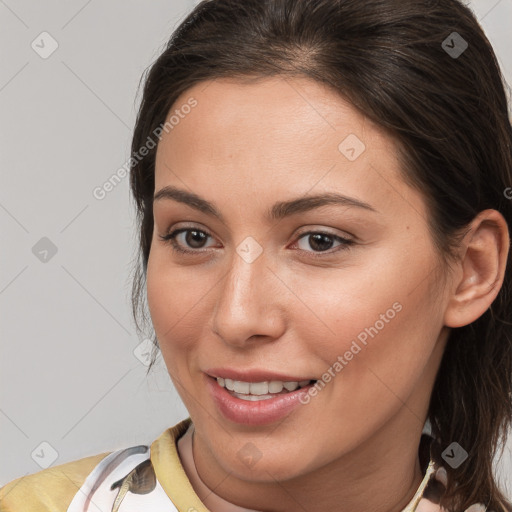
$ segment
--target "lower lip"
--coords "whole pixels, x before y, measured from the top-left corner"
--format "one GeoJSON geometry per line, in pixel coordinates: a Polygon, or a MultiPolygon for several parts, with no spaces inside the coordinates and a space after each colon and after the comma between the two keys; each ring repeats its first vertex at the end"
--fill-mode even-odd
{"type": "Polygon", "coordinates": [[[292,412],[297,406],[301,405],[300,398],[306,396],[312,384],[285,394],[280,394],[273,398],[256,401],[249,401],[232,396],[225,388],[221,387],[213,377],[206,376],[208,389],[214,401],[223,415],[229,420],[239,424],[250,425],[266,425],[280,420],[292,412]]]}

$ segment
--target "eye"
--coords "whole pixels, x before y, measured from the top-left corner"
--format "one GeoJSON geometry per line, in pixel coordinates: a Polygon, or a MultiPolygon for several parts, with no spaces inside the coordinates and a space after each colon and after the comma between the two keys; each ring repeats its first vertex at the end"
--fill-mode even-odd
{"type": "Polygon", "coordinates": [[[203,244],[207,239],[212,237],[206,231],[195,228],[179,228],[163,236],[159,234],[159,238],[163,241],[170,244],[175,251],[183,253],[199,253],[198,249],[204,248],[203,244]],[[183,248],[183,244],[187,246],[192,248],[190,249],[183,248]],[[178,237],[181,237],[181,245],[178,241],[178,237]],[[186,235],[183,237],[180,235],[186,235]]]}
{"type": "Polygon", "coordinates": [[[335,253],[341,250],[346,250],[355,243],[353,240],[329,233],[318,231],[310,231],[301,235],[297,244],[298,246],[304,239],[307,243],[302,245],[308,245],[314,250],[312,251],[299,247],[301,251],[317,253],[321,254],[313,254],[315,257],[324,255],[333,245],[335,241],[339,242],[339,246],[334,250],[327,252],[327,255],[335,253]]]}
{"type": "MultiPolygon", "coordinates": [[[[301,235],[295,245],[299,245],[299,249],[303,252],[311,253],[315,257],[319,257],[332,254],[342,250],[346,250],[355,243],[353,240],[329,233],[320,231],[309,231],[301,235]],[[300,247],[301,241],[306,239],[313,251],[300,247]],[[338,247],[331,251],[327,252],[332,247],[335,242],[339,243],[338,247]]],[[[211,235],[206,231],[195,228],[179,228],[165,235],[159,235],[159,238],[166,243],[170,244],[174,250],[181,253],[194,254],[201,253],[200,249],[208,248],[204,244],[211,235]]]]}

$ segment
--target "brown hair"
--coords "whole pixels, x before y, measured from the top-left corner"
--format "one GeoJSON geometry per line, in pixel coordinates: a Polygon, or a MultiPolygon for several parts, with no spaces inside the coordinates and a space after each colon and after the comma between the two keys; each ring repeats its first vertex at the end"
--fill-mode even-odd
{"type": "MultiPolygon", "coordinates": [[[[498,210],[512,226],[512,201],[504,194],[512,184],[512,129],[508,113],[505,83],[492,47],[470,9],[456,0],[203,0],[178,27],[157,60],[146,70],[143,95],[133,135],[132,152],[137,152],[164,122],[177,97],[196,83],[221,77],[267,77],[276,75],[309,77],[334,89],[397,141],[404,179],[423,193],[429,209],[429,227],[442,261],[449,262],[465,228],[480,211],[490,208],[498,210]],[[463,48],[468,46],[459,56],[450,50],[463,48]]],[[[448,487],[440,505],[457,512],[479,501],[490,510],[512,512],[512,505],[499,489],[493,474],[493,459],[512,422],[512,277],[509,257],[502,289],[490,308],[472,324],[452,330],[433,389],[428,414],[434,438],[433,457],[442,465],[441,452],[455,440],[469,453],[469,458],[456,469],[444,464],[448,472],[448,487]]],[[[145,293],[145,278],[153,231],[152,199],[154,192],[155,148],[133,165],[130,180],[137,211],[140,251],[132,288],[133,314],[139,335],[149,323],[145,293]]],[[[149,372],[158,352],[158,341],[152,332],[154,347],[149,372]]]]}

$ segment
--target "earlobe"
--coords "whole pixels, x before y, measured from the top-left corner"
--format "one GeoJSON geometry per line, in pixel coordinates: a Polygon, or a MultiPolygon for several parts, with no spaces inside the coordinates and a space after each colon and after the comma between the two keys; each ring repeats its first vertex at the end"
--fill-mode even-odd
{"type": "Polygon", "coordinates": [[[508,228],[505,218],[497,211],[488,209],[479,213],[471,223],[470,229],[462,242],[462,253],[459,263],[460,267],[459,278],[453,284],[453,290],[445,314],[445,325],[452,328],[468,325],[480,317],[489,308],[499,292],[503,283],[508,256],[510,243],[508,228]]]}

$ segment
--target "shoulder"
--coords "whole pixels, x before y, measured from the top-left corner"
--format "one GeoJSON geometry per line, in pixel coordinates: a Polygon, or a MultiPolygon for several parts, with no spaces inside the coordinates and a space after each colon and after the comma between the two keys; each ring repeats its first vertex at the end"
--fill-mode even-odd
{"type": "Polygon", "coordinates": [[[34,511],[43,512],[71,512],[86,510],[91,503],[94,494],[94,505],[104,505],[111,504],[116,498],[125,477],[130,475],[135,470],[145,469],[144,462],[148,462],[149,456],[149,447],[145,445],[138,445],[85,458],[43,470],[39,472],[16,479],[0,489],[0,512],[12,512],[17,511],[30,512],[34,511]]]}
{"type": "Polygon", "coordinates": [[[89,474],[110,452],[106,452],[45,469],[36,473],[18,478],[10,482],[0,489],[0,512],[8,512],[22,510],[26,512],[36,511],[46,511],[59,512],[66,509],[74,496],[89,474]]]}
{"type": "Polygon", "coordinates": [[[177,439],[186,431],[191,422],[189,418],[166,430],[149,445],[138,445],[96,455],[45,469],[36,473],[17,478],[0,489],[0,512],[80,512],[87,510],[117,511],[122,503],[123,510],[132,512],[145,507],[154,510],[176,511],[177,509],[160,483],[158,474],[169,488],[170,494],[177,497],[178,501],[182,498],[188,501],[192,487],[184,496],[183,489],[189,485],[179,459],[176,444],[177,439]]]}

